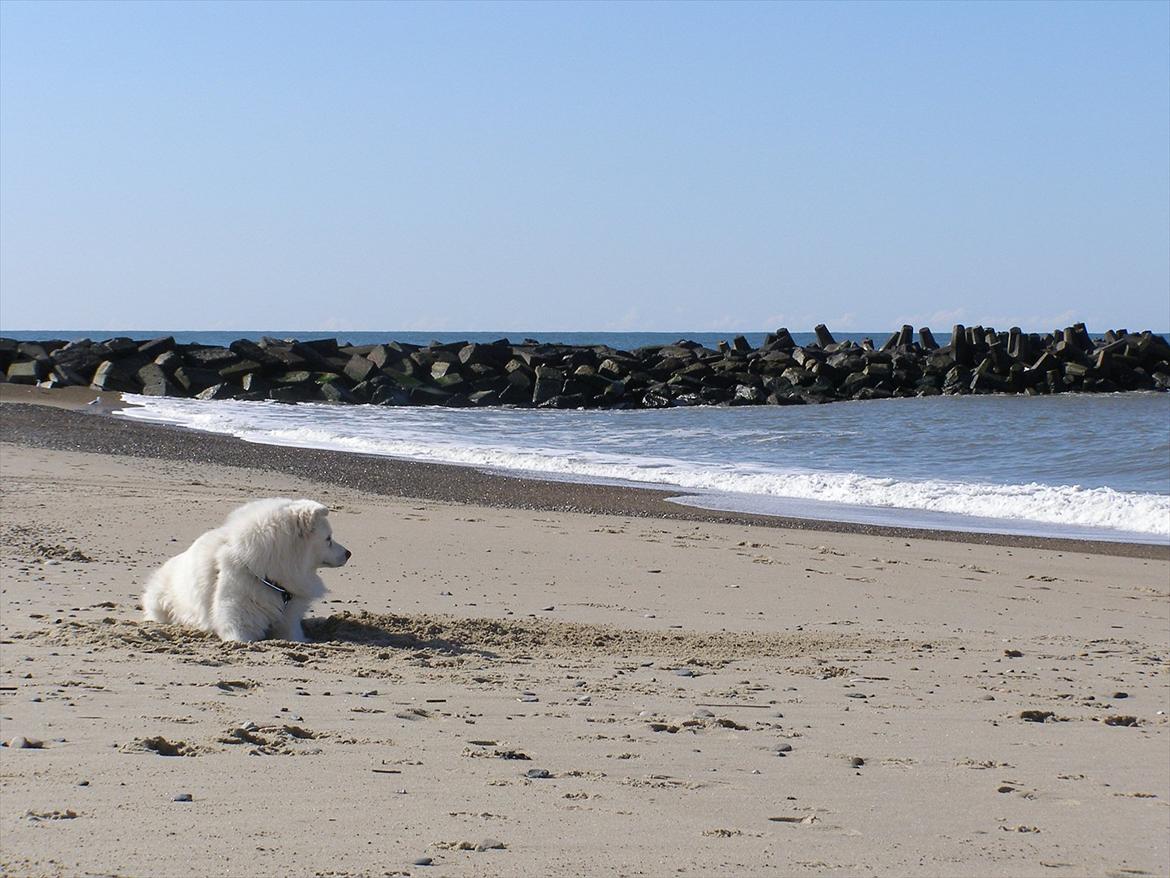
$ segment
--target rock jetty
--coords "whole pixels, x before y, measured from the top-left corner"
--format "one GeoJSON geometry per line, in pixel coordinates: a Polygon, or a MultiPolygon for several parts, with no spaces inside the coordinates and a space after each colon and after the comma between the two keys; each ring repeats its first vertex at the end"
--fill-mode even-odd
{"type": "Polygon", "coordinates": [[[702,405],[805,404],[947,394],[1098,392],[1170,389],[1170,344],[1156,333],[1111,330],[1096,339],[1078,324],[1045,335],[957,325],[941,346],[929,329],[904,326],[882,343],[837,341],[823,324],[815,327],[816,342],[799,347],[785,328],[769,334],[758,349],[739,336],[713,350],[691,341],[624,351],[606,347],[524,342],[456,343],[348,345],[333,338],[236,340],[226,347],[176,343],[175,338],[20,341],[0,337],[0,381],[48,387],[87,386],[101,390],[175,397],[396,405],[642,408],[702,405]]]}

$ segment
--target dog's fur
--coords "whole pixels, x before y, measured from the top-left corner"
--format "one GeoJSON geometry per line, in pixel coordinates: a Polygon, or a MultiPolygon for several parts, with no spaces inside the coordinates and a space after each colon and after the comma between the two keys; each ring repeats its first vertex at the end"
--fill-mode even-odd
{"type": "Polygon", "coordinates": [[[327,506],[308,499],[271,498],[251,502],[231,512],[222,526],[199,537],[187,550],[167,562],[148,579],[142,599],[146,620],[195,627],[230,641],[254,641],[268,636],[303,642],[302,620],[311,601],[323,595],[326,590],[316,568],[343,566],[352,554],[343,546],[333,541],[327,506]],[[260,581],[264,577],[287,591],[292,598],[286,604],[281,594],[260,581]]]}

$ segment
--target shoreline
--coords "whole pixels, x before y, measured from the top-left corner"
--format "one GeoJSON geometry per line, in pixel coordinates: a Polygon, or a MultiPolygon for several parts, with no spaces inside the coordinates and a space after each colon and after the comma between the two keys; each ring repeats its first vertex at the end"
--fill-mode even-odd
{"type": "Polygon", "coordinates": [[[78,388],[48,390],[0,385],[0,442],[34,447],[238,466],[287,474],[379,495],[494,507],[626,516],[911,539],[1072,552],[1170,561],[1170,545],[1025,536],[953,530],[935,530],[710,510],[671,502],[683,491],[557,481],[486,471],[459,465],[430,463],[346,452],[258,444],[217,434],[108,416],[126,405],[117,394],[78,388]]]}

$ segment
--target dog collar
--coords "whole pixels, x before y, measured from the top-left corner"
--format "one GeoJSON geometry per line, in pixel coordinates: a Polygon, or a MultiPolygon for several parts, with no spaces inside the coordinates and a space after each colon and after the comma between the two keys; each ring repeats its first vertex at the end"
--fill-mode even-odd
{"type": "Polygon", "coordinates": [[[283,604],[286,605],[291,601],[292,597],[291,593],[286,589],[264,577],[258,577],[261,584],[272,589],[280,594],[283,604]]]}

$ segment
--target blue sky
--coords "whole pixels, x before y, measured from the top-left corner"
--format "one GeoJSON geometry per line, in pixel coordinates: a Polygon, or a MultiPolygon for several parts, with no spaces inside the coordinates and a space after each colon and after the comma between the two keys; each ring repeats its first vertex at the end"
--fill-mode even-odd
{"type": "Polygon", "coordinates": [[[1170,3],[330,3],[7,3],[0,4],[0,328],[568,330],[803,330],[822,320],[841,330],[883,330],[906,322],[948,328],[954,321],[1042,329],[1084,319],[1092,327],[1170,328],[1170,3]]]}

